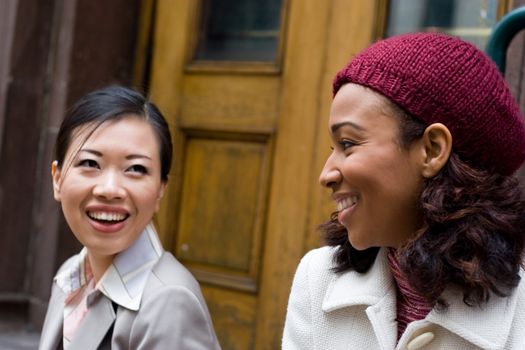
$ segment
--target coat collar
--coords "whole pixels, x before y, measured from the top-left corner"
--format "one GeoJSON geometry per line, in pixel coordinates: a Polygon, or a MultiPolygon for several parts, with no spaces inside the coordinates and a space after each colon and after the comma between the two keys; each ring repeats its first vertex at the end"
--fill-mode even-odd
{"type": "Polygon", "coordinates": [[[369,306],[377,303],[390,292],[395,288],[393,278],[390,272],[385,248],[381,249],[378,254],[372,267],[367,273],[361,273],[351,272],[335,275],[329,285],[322,304],[322,310],[328,312],[345,307],[360,305],[365,305],[369,306]]]}
{"type": "MultiPolygon", "coordinates": [[[[516,310],[517,300],[521,290],[525,289],[524,282],[520,284],[507,299],[491,295],[489,303],[482,307],[469,307],[463,303],[462,293],[452,288],[447,289],[442,296],[450,305],[445,311],[432,310],[424,320],[438,325],[459,336],[479,347],[490,349],[502,349],[507,341],[516,310]]],[[[328,313],[342,308],[356,306],[369,306],[373,308],[388,308],[382,311],[391,316],[393,307],[395,317],[395,307],[396,303],[394,290],[395,285],[389,268],[386,249],[381,249],[371,269],[366,273],[347,272],[333,277],[326,291],[322,305],[322,310],[328,313]]]]}
{"type": "Polygon", "coordinates": [[[458,290],[450,288],[443,293],[443,298],[449,303],[449,307],[444,312],[440,312],[435,309],[430,312],[426,319],[430,322],[437,324],[460,336],[479,347],[485,349],[503,349],[507,341],[515,315],[518,298],[518,296],[523,288],[523,282],[518,287],[514,289],[509,297],[504,298],[491,294],[489,303],[480,307],[469,307],[464,304],[462,293],[458,290]]]}

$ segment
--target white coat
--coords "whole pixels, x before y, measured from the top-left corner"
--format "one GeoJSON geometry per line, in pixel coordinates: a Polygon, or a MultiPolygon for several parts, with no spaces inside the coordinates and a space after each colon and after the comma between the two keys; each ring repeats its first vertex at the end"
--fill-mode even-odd
{"type": "Polygon", "coordinates": [[[492,295],[488,304],[483,307],[469,307],[462,302],[462,295],[458,290],[447,289],[442,295],[450,306],[444,311],[432,310],[425,319],[410,323],[397,343],[396,300],[396,289],[389,267],[385,248],[381,250],[369,272],[362,274],[352,271],[337,275],[331,270],[334,248],[324,247],[309,252],[300,262],[293,283],[289,300],[282,345],[283,350],[327,349],[331,350],[348,349],[379,349],[383,350],[402,349],[490,349],[525,350],[525,282],[522,281],[509,297],[503,298],[492,295]]]}

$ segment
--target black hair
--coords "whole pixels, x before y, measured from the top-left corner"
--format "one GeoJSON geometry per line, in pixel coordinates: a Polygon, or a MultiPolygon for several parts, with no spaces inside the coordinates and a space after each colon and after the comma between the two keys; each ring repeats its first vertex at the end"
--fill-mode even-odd
{"type": "Polygon", "coordinates": [[[67,113],[61,124],[55,143],[55,158],[58,168],[62,167],[66,154],[71,143],[73,132],[83,125],[94,124],[95,128],[90,132],[86,139],[102,124],[109,121],[116,121],[125,116],[133,115],[142,118],[150,124],[159,142],[161,170],[161,181],[167,181],[171,165],[173,149],[169,127],[165,119],[159,109],[141,93],[131,88],[120,86],[110,86],[89,93],[79,99],[67,113]]]}

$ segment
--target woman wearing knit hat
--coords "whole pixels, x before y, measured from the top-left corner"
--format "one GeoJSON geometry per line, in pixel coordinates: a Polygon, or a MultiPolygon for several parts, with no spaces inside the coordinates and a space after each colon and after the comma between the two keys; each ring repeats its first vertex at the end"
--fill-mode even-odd
{"type": "Polygon", "coordinates": [[[498,70],[488,57],[469,43],[443,34],[413,33],[378,41],[353,58],[336,76],[333,84],[334,94],[329,120],[332,149],[320,176],[320,183],[331,190],[338,209],[322,227],[328,246],[311,251],[301,260],[291,290],[283,339],[283,349],[525,349],[525,284],[522,280],[525,242],[525,199],[513,174],[525,160],[525,126],[517,105],[498,70]]]}

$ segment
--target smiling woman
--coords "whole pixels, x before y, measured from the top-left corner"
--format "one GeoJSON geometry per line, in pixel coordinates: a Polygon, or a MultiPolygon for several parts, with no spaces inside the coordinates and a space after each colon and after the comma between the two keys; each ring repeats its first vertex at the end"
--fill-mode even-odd
{"type": "Polygon", "coordinates": [[[157,108],[139,93],[127,88],[115,86],[92,92],[81,99],[70,111],[64,120],[57,136],[55,160],[52,165],[54,197],[60,203],[67,222],[74,235],[84,247],[81,252],[65,262],[56,275],[40,343],[40,349],[77,348],[147,349],[158,348],[197,349],[219,349],[208,311],[196,280],[171,254],[163,250],[152,222],[153,216],[158,209],[167,182],[172,153],[171,137],[167,123],[157,108]]]}
{"type": "Polygon", "coordinates": [[[338,220],[348,230],[348,238],[353,247],[361,250],[375,246],[387,246],[396,247],[409,238],[417,227],[414,215],[410,215],[415,209],[416,198],[421,189],[423,179],[420,174],[421,168],[419,163],[421,156],[416,146],[405,150],[397,140],[399,132],[399,121],[392,117],[389,109],[382,107],[386,105],[386,99],[371,89],[355,84],[346,84],[335,97],[332,105],[329,122],[334,147],[320,176],[320,181],[323,186],[333,188],[333,199],[337,202],[338,220]]]}
{"type": "Polygon", "coordinates": [[[147,121],[134,115],[124,114],[119,120],[106,122],[98,127],[94,124],[90,125],[76,133],[63,162],[69,166],[63,170],[58,169],[58,161],[53,162],[52,169],[55,199],[60,202],[66,219],[74,235],[87,248],[90,259],[90,265],[96,282],[100,279],[111,263],[114,255],[129,248],[142,232],[157,210],[165,187],[165,182],[161,180],[159,148],[153,129],[147,121]]]}
{"type": "Polygon", "coordinates": [[[320,175],[320,184],[331,191],[337,210],[322,227],[328,246],[310,251],[299,264],[291,290],[282,344],[284,349],[496,349],[519,350],[525,343],[523,309],[525,305],[524,259],[525,253],[525,198],[513,174],[525,161],[525,125],[517,104],[493,62],[473,45],[452,36],[433,33],[409,33],[378,41],[357,55],[336,75],[333,85],[334,96],[328,122],[332,150],[320,175]]]}

